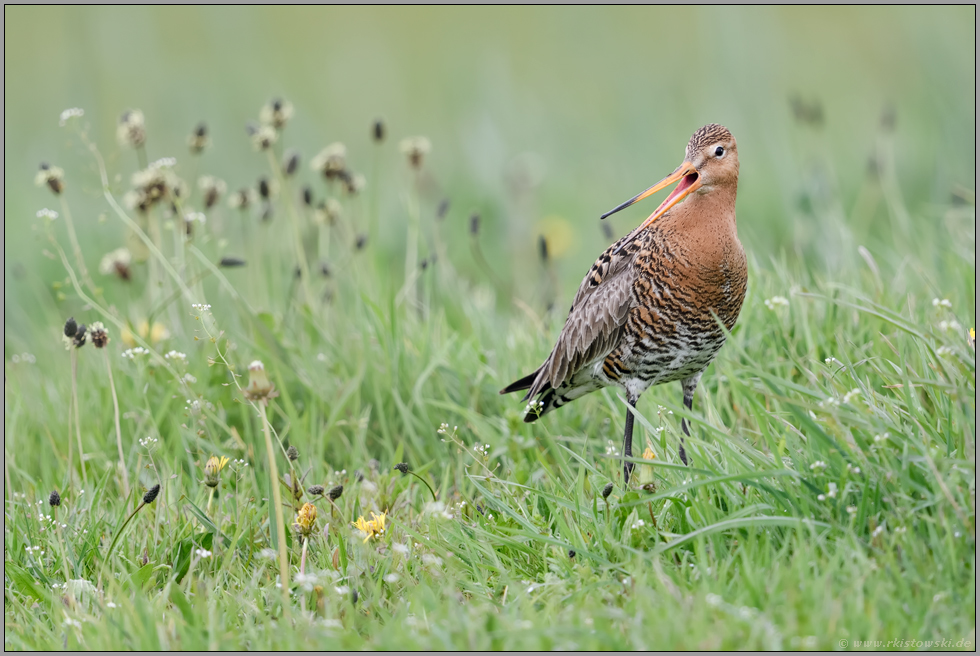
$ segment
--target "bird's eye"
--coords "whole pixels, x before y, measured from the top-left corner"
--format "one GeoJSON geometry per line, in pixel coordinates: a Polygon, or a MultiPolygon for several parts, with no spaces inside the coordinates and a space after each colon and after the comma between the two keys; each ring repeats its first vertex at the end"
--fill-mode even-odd
{"type": "Polygon", "coordinates": [[[722,158],[725,154],[725,149],[721,146],[719,146],[715,148],[714,154],[716,158],[722,158]]]}

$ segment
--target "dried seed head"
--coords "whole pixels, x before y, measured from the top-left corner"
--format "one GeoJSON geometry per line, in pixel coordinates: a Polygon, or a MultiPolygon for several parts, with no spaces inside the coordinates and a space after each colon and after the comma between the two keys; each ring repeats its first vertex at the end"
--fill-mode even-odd
{"type": "Polygon", "coordinates": [[[338,142],[329,145],[314,157],[311,161],[311,169],[320,173],[329,180],[340,178],[346,171],[346,160],[347,152],[346,148],[343,144],[338,142]]]}
{"type": "Polygon", "coordinates": [[[355,249],[358,251],[362,250],[366,247],[368,240],[368,235],[365,233],[361,233],[356,236],[355,242],[355,249]]]}
{"type": "Polygon", "coordinates": [[[109,252],[102,256],[102,260],[99,264],[99,272],[104,276],[110,276],[114,274],[125,280],[129,280],[131,276],[129,266],[133,260],[133,254],[129,252],[129,248],[123,247],[109,252]]]}
{"type": "Polygon", "coordinates": [[[366,178],[360,174],[347,174],[342,176],[342,180],[345,192],[349,195],[353,196],[358,194],[363,191],[366,186],[366,178]]]}
{"type": "Polygon", "coordinates": [[[145,494],[143,498],[143,504],[150,504],[154,502],[159,494],[160,490],[160,485],[156,484],[148,490],[145,494]]]}
{"type": "Polygon", "coordinates": [[[321,496],[325,493],[325,489],[323,485],[313,485],[307,489],[307,493],[311,496],[321,496]]]}
{"type": "Polygon", "coordinates": [[[480,215],[477,213],[473,213],[470,218],[470,224],[469,226],[471,236],[476,236],[479,234],[480,224],[480,215]]]}
{"type": "Polygon", "coordinates": [[[144,144],[146,140],[146,133],[144,115],[140,110],[128,110],[121,115],[116,132],[117,139],[120,145],[134,148],[138,148],[144,144]]]}
{"type": "Polygon", "coordinates": [[[539,235],[539,240],[538,244],[539,248],[539,254],[541,259],[544,264],[547,264],[548,260],[548,245],[546,237],[543,235],[539,235]]]}
{"type": "Polygon", "coordinates": [[[246,261],[240,258],[227,256],[221,258],[219,262],[219,266],[227,268],[242,267],[246,265],[246,261]]]}
{"type": "Polygon", "coordinates": [[[313,203],[313,193],[312,189],[309,185],[305,185],[302,189],[302,199],[304,204],[308,207],[312,207],[313,203]]]}
{"type": "Polygon", "coordinates": [[[320,202],[317,206],[314,212],[314,221],[321,225],[335,225],[341,218],[343,214],[343,208],[338,200],[331,198],[320,202]]]}
{"type": "Polygon", "coordinates": [[[603,234],[606,240],[612,240],[614,237],[613,229],[609,221],[601,221],[600,224],[603,234]]]}
{"type": "Polygon", "coordinates": [[[74,337],[77,331],[77,323],[73,317],[69,317],[64,326],[64,335],[69,338],[74,337]]]}
{"type": "Polygon", "coordinates": [[[278,139],[278,134],[275,128],[270,125],[258,125],[253,122],[246,124],[246,132],[251,137],[253,148],[258,151],[261,150],[266,150],[272,146],[278,139]]]}
{"type": "Polygon", "coordinates": [[[64,172],[60,167],[52,166],[43,161],[39,166],[39,170],[35,177],[35,185],[40,186],[47,185],[55,195],[60,195],[64,189],[64,172]]]}
{"type": "Polygon", "coordinates": [[[291,118],[294,112],[293,104],[288,101],[280,98],[273,98],[261,108],[259,116],[262,123],[270,126],[276,130],[281,130],[291,118]]]}
{"type": "Polygon", "coordinates": [[[335,501],[339,499],[342,495],[344,489],[342,485],[337,485],[329,490],[328,496],[331,501],[335,501]]]}
{"type": "Polygon", "coordinates": [[[72,341],[73,345],[77,348],[80,348],[84,346],[86,342],[86,333],[87,329],[85,324],[79,324],[76,331],[72,341]]]}
{"type": "Polygon", "coordinates": [[[267,176],[262,176],[257,181],[256,186],[259,196],[262,200],[269,201],[277,196],[279,189],[278,183],[274,180],[270,180],[267,176]]]}
{"type": "Polygon", "coordinates": [[[172,158],[159,160],[152,163],[146,168],[134,173],[131,180],[134,189],[125,195],[124,201],[130,208],[145,212],[169,196],[178,197],[186,197],[186,184],[176,176],[172,169],[175,162],[172,158]]]}
{"type": "Polygon", "coordinates": [[[437,220],[441,220],[445,218],[445,217],[448,212],[450,205],[449,199],[443,199],[439,204],[437,209],[436,216],[437,220]]]}
{"type": "Polygon", "coordinates": [[[192,132],[188,139],[189,150],[193,154],[199,154],[205,150],[210,144],[210,140],[206,123],[200,122],[192,132]]]}
{"type": "Polygon", "coordinates": [[[282,168],[284,176],[292,176],[299,168],[301,157],[297,149],[290,149],[285,152],[283,159],[282,168]]]}
{"type": "Polygon", "coordinates": [[[287,458],[291,461],[296,461],[299,457],[299,451],[295,445],[292,445],[287,448],[286,454],[287,458]]]}
{"type": "Polygon", "coordinates": [[[102,322],[96,322],[92,324],[90,331],[93,346],[100,349],[105,347],[109,341],[107,330],[102,322]]]}
{"type": "Polygon", "coordinates": [[[324,261],[319,264],[319,271],[322,276],[328,278],[331,276],[332,272],[329,263],[324,261]]]}
{"type": "Polygon", "coordinates": [[[274,385],[270,381],[261,361],[255,360],[249,366],[249,382],[244,391],[246,398],[250,400],[262,400],[276,396],[274,385]]]}
{"type": "Polygon", "coordinates": [[[198,187],[202,193],[204,208],[209,209],[215,205],[225,193],[227,189],[226,183],[222,180],[210,175],[204,175],[198,178],[198,187]]]}
{"type": "Polygon", "coordinates": [[[410,470],[409,465],[404,462],[395,465],[394,469],[398,471],[404,475],[407,475],[410,470]]]}
{"type": "Polygon", "coordinates": [[[386,132],[386,127],[383,119],[379,118],[372,123],[372,137],[375,142],[380,143],[384,141],[386,132]]]}
{"type": "Polygon", "coordinates": [[[50,493],[49,500],[49,505],[52,507],[57,507],[61,505],[61,498],[59,492],[55,490],[50,493]]]}
{"type": "Polygon", "coordinates": [[[359,470],[355,470],[353,474],[354,480],[357,482],[361,482],[364,480],[364,476],[362,472],[359,470]]]}
{"type": "Polygon", "coordinates": [[[568,557],[571,558],[575,558],[576,554],[576,551],[573,549],[569,549],[568,553],[568,557]]]}
{"type": "Polygon", "coordinates": [[[610,482],[605,485],[602,491],[602,495],[603,499],[608,499],[613,490],[613,483],[610,482]]]}
{"type": "Polygon", "coordinates": [[[403,139],[399,147],[404,155],[405,154],[411,167],[417,170],[421,168],[424,162],[424,158],[431,151],[431,144],[427,137],[421,136],[403,139]]]}
{"type": "Polygon", "coordinates": [[[229,196],[228,204],[232,209],[246,210],[258,200],[258,195],[255,190],[249,187],[250,188],[243,188],[229,196]]]}

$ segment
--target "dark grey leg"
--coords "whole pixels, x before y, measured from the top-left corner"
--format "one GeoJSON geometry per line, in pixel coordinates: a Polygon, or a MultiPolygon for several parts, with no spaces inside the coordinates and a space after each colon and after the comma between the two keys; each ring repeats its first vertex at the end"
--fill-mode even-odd
{"type": "MultiPolygon", "coordinates": [[[[625,461],[625,457],[632,457],[632,437],[634,420],[634,416],[632,411],[628,408],[626,417],[623,454],[624,458],[624,488],[629,485],[631,474],[634,467],[634,463],[625,461]]],[[[632,409],[636,407],[637,399],[635,396],[628,395],[627,400],[632,409]]]]}
{"type": "MultiPolygon", "coordinates": [[[[689,378],[682,380],[683,394],[683,398],[684,404],[689,411],[693,409],[693,398],[695,390],[701,377],[701,372],[689,378]]],[[[684,446],[684,439],[682,435],[680,442],[679,455],[683,463],[687,466],[688,462],[684,446]]],[[[682,428],[684,435],[690,437],[690,431],[686,419],[682,418],[682,428]]]]}

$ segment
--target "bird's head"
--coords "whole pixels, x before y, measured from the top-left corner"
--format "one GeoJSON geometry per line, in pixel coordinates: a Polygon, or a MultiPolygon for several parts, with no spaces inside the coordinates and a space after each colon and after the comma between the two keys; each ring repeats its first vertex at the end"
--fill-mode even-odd
{"type": "Polygon", "coordinates": [[[640,201],[674,183],[679,183],[658,208],[622,242],[620,249],[675,205],[693,193],[706,194],[717,188],[728,187],[734,188],[737,184],[739,166],[736,140],[727,128],[718,124],[709,124],[696,131],[688,143],[683,163],[671,174],[653,186],[603,215],[603,219],[640,201]]]}

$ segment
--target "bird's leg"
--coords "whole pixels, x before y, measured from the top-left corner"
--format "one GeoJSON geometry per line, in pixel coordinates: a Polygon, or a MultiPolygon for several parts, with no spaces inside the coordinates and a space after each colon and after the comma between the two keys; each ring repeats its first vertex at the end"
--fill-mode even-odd
{"type": "Polygon", "coordinates": [[[624,487],[628,487],[632,471],[634,467],[634,463],[626,461],[625,458],[632,457],[632,437],[634,420],[633,409],[635,409],[637,401],[637,397],[629,393],[627,400],[630,407],[627,411],[625,424],[624,445],[623,449],[624,463],[624,487]]]}
{"type": "MultiPolygon", "coordinates": [[[[690,411],[693,409],[693,396],[701,376],[699,373],[682,381],[684,406],[690,411]]],[[[682,436],[680,440],[679,455],[683,463],[687,466],[688,462],[684,446],[684,437],[682,436]]],[[[690,437],[690,432],[688,424],[685,418],[682,418],[682,428],[684,435],[690,437]]]]}

